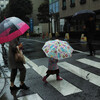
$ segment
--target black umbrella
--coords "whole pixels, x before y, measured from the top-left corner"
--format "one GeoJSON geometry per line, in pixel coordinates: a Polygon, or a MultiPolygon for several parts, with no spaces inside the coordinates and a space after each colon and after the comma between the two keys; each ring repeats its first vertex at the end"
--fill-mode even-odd
{"type": "Polygon", "coordinates": [[[94,14],[96,13],[91,10],[82,10],[77,12],[71,17],[73,18],[81,20],[87,20],[89,16],[94,16],[94,18],[96,14],[94,14]]]}

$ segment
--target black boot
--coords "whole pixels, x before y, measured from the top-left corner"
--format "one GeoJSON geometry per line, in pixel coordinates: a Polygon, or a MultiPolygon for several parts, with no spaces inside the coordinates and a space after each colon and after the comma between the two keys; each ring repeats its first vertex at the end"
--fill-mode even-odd
{"type": "Polygon", "coordinates": [[[22,85],[20,85],[20,89],[24,89],[25,90],[29,89],[29,87],[25,85],[25,83],[22,85]]]}
{"type": "Polygon", "coordinates": [[[20,89],[20,88],[14,85],[12,88],[10,85],[10,90],[13,91],[11,90],[16,90],[20,89]]]}

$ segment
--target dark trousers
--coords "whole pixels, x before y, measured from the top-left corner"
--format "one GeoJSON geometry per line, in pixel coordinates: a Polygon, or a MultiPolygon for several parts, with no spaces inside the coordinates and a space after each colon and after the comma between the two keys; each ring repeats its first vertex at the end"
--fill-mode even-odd
{"type": "MultiPolygon", "coordinates": [[[[56,73],[56,77],[59,76],[59,73],[56,73]]],[[[48,77],[52,74],[47,74],[46,77],[48,77]]]]}
{"type": "Polygon", "coordinates": [[[14,69],[11,70],[11,76],[10,80],[13,84],[14,83],[16,75],[17,75],[17,70],[19,69],[20,73],[20,82],[24,82],[26,73],[26,68],[24,66],[23,68],[18,68],[14,69]]]}
{"type": "Polygon", "coordinates": [[[91,56],[95,51],[94,49],[93,40],[92,39],[88,39],[87,37],[87,43],[90,53],[91,56]]]}

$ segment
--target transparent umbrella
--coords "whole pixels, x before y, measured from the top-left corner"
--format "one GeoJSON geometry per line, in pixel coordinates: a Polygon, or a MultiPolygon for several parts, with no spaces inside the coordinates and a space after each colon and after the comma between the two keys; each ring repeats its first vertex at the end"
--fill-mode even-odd
{"type": "Polygon", "coordinates": [[[20,36],[21,35],[23,35],[29,28],[29,27],[25,22],[20,19],[16,17],[10,17],[4,20],[4,21],[0,23],[0,44],[11,41],[12,40],[20,36]]]}

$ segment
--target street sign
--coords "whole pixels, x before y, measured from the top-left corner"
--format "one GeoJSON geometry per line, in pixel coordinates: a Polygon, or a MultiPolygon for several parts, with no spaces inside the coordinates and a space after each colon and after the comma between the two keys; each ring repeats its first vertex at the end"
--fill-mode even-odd
{"type": "Polygon", "coordinates": [[[33,20],[34,19],[30,18],[30,32],[33,32],[33,20]]]}

